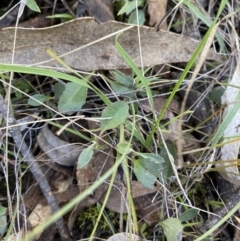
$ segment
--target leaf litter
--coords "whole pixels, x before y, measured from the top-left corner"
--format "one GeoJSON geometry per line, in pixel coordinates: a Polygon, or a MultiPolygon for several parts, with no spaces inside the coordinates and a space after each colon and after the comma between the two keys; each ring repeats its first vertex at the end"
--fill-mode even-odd
{"type": "MultiPolygon", "coordinates": [[[[48,67],[54,67],[63,70],[63,66],[59,65],[55,60],[49,62],[50,58],[45,51],[47,47],[60,56],[64,55],[62,58],[68,65],[79,70],[90,71],[95,70],[129,68],[116,51],[115,46],[115,36],[105,38],[103,37],[128,27],[129,25],[113,22],[101,24],[97,23],[92,19],[86,18],[87,19],[72,20],[72,22],[63,24],[53,27],[32,30],[28,29],[18,29],[18,36],[15,63],[26,65],[33,65],[48,67]],[[68,38],[61,36],[66,36],[66,33],[70,33],[68,38]],[[80,34],[76,37],[79,30],[80,34]],[[97,52],[98,48],[102,50],[97,52]],[[56,31],[60,32],[59,36],[56,31]],[[44,35],[42,39],[40,35],[44,35]]],[[[176,34],[169,33],[162,31],[156,32],[152,29],[144,27],[140,27],[140,32],[141,36],[144,41],[142,41],[144,66],[148,66],[165,63],[172,63],[187,62],[195,50],[198,43],[192,39],[176,34]],[[151,42],[151,50],[147,47],[151,42]]],[[[79,147],[71,144],[72,149],[65,149],[70,143],[61,140],[48,130],[46,136],[42,139],[38,137],[43,152],[49,154],[49,161],[63,165],[74,165],[79,155],[84,148],[80,144],[80,150],[76,151],[79,147]],[[61,143],[63,148],[59,153],[52,155],[50,153],[59,147],[61,143]],[[66,153],[75,152],[74,157],[65,158],[66,153]],[[47,144],[52,148],[46,149],[47,144]],[[53,136],[53,138],[48,139],[48,136],[53,136]]],[[[101,171],[96,167],[109,156],[114,156],[111,149],[106,149],[103,151],[96,150],[92,159],[86,167],[77,170],[77,179],[79,186],[72,186],[71,189],[76,188],[80,193],[105,172],[104,167],[101,171]]],[[[119,38],[121,44],[138,66],[142,65],[139,59],[137,36],[137,27],[133,27],[123,32],[119,38]]],[[[154,199],[149,195],[153,193],[138,182],[132,181],[137,183],[137,187],[133,187],[132,194],[135,198],[136,210],[141,207],[138,213],[139,217],[146,217],[150,210],[146,212],[141,216],[141,212],[149,206],[154,199]],[[142,189],[145,194],[135,197],[135,193],[139,193],[142,189]]],[[[0,51],[0,56],[6,64],[10,62],[12,51],[11,45],[14,29],[5,29],[0,32],[0,41],[3,47],[0,51]]],[[[116,180],[107,204],[107,207],[117,212],[123,212],[119,203],[122,193],[118,190],[123,190],[125,187],[123,181],[116,180]]],[[[104,184],[94,194],[94,196],[84,200],[77,211],[89,205],[93,205],[98,200],[102,201],[108,186],[104,184]]],[[[56,196],[60,202],[67,202],[76,196],[78,192],[71,196],[68,190],[62,192],[56,196]]],[[[206,58],[220,62],[224,61],[224,58],[210,50],[206,58]]],[[[170,127],[171,132],[169,139],[176,142],[177,134],[174,128],[170,127]]],[[[180,108],[176,108],[168,112],[167,117],[172,119],[180,108]]],[[[74,210],[69,219],[69,228],[75,220],[74,210]]],[[[166,12],[166,8],[160,17],[152,14],[153,20],[156,16],[156,24],[166,12]]],[[[155,221],[159,222],[158,211],[155,214],[155,221]]],[[[107,170],[113,163],[110,161],[106,166],[107,170]]],[[[155,211],[159,209],[159,204],[153,207],[155,211]]],[[[150,224],[154,219],[144,220],[150,224]]],[[[181,233],[182,227],[177,231],[181,233]]],[[[145,108],[149,104],[145,102],[145,108]]],[[[157,108],[156,112],[162,111],[157,108]]],[[[44,130],[39,136],[43,135],[44,130]]],[[[181,237],[177,236],[180,241],[181,237]]]]}
{"type": "MultiPolygon", "coordinates": [[[[144,66],[149,66],[170,63],[188,62],[192,56],[198,45],[198,42],[185,36],[169,32],[161,31],[156,32],[153,28],[139,26],[140,34],[137,26],[119,23],[113,21],[105,23],[99,24],[92,18],[82,18],[73,20],[62,24],[51,27],[39,29],[25,29],[21,28],[17,29],[17,38],[14,55],[14,63],[23,65],[53,67],[63,70],[63,66],[60,65],[47,54],[46,49],[49,49],[62,59],[66,64],[75,69],[84,71],[119,69],[130,68],[120,55],[115,47],[115,39],[117,34],[121,33],[118,40],[121,45],[130,56],[137,66],[141,66],[141,62],[138,41],[138,33],[141,36],[141,55],[144,66]]],[[[12,63],[13,44],[15,28],[7,28],[0,31],[0,53],[1,63],[9,64],[12,63]]],[[[225,59],[216,53],[211,49],[207,55],[207,59],[221,62],[225,59]]]]}

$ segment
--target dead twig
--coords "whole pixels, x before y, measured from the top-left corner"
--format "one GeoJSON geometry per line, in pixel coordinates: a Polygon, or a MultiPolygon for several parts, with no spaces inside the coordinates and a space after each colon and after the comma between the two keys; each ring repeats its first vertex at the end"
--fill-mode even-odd
{"type": "MultiPolygon", "coordinates": [[[[52,211],[52,213],[56,213],[59,209],[58,203],[50,188],[49,184],[46,179],[36,160],[23,139],[21,132],[19,128],[16,124],[16,121],[13,115],[11,115],[8,111],[7,105],[6,105],[2,96],[1,94],[0,96],[0,113],[4,118],[6,122],[8,122],[9,126],[14,125],[14,126],[9,128],[9,132],[11,135],[14,141],[16,146],[20,151],[23,157],[23,158],[28,165],[32,174],[39,185],[41,190],[47,201],[52,211]]],[[[69,232],[63,220],[63,218],[60,219],[55,222],[62,241],[71,240],[69,232]]]]}

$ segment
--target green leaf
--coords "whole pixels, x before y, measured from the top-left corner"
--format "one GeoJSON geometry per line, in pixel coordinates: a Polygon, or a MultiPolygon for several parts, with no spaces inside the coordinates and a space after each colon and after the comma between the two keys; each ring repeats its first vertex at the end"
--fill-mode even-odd
{"type": "MultiPolygon", "coordinates": [[[[127,0],[124,5],[120,10],[117,15],[119,15],[117,16],[121,15],[125,13],[128,14],[132,12],[136,7],[136,0],[134,1],[129,1],[127,0]]],[[[137,7],[144,3],[145,0],[137,0],[137,7]]]]}
{"type": "Polygon", "coordinates": [[[44,95],[40,94],[36,94],[32,96],[28,99],[28,104],[31,106],[39,106],[43,104],[43,103],[49,98],[44,95]]]}
{"type": "Polygon", "coordinates": [[[102,131],[102,132],[110,129],[114,129],[115,128],[121,124],[123,124],[127,118],[129,114],[129,109],[128,104],[122,101],[117,101],[119,102],[112,103],[106,107],[107,108],[103,110],[101,117],[106,119],[101,120],[100,123],[100,127],[102,131]]]}
{"type": "Polygon", "coordinates": [[[0,216],[6,215],[7,209],[8,208],[6,208],[1,205],[0,206],[0,216]]]}
{"type": "Polygon", "coordinates": [[[79,170],[80,169],[86,166],[90,161],[92,159],[94,146],[96,145],[95,141],[93,144],[89,146],[81,152],[78,158],[77,166],[79,170]]]}
{"type": "Polygon", "coordinates": [[[118,35],[115,40],[115,44],[117,49],[119,53],[124,59],[128,64],[129,66],[134,72],[137,76],[137,77],[144,87],[148,97],[150,105],[153,111],[153,98],[151,89],[150,89],[148,81],[146,79],[143,74],[140,70],[136,65],[128,54],[119,43],[117,40],[118,40],[119,35],[118,35]]]}
{"type": "Polygon", "coordinates": [[[117,151],[121,154],[128,154],[132,152],[132,148],[130,146],[129,148],[129,143],[125,142],[121,142],[123,143],[119,143],[117,146],[117,151]]]}
{"type": "Polygon", "coordinates": [[[6,216],[7,208],[6,208],[1,205],[0,206],[0,235],[2,238],[6,230],[7,226],[7,218],[6,216]]]}
{"type": "Polygon", "coordinates": [[[112,71],[111,74],[112,74],[115,81],[116,82],[119,84],[123,85],[127,87],[133,88],[134,86],[134,79],[130,76],[128,76],[122,73],[123,72],[116,71],[112,71]]]}
{"type": "Polygon", "coordinates": [[[142,162],[139,160],[134,160],[134,173],[136,176],[139,182],[143,184],[142,185],[148,188],[153,189],[153,186],[156,180],[156,177],[145,169],[143,165],[142,167],[142,162]]]}
{"type": "Polygon", "coordinates": [[[160,156],[152,153],[141,153],[137,152],[137,155],[141,156],[143,158],[139,158],[138,162],[144,167],[146,171],[150,173],[156,177],[160,177],[161,175],[161,171],[163,170],[163,166],[160,164],[164,163],[164,159],[160,156]]]}
{"type": "Polygon", "coordinates": [[[61,83],[56,83],[53,88],[53,89],[55,96],[55,100],[59,100],[65,89],[65,85],[61,83]]]}
{"type": "Polygon", "coordinates": [[[146,19],[145,18],[145,13],[143,9],[140,9],[136,11],[135,9],[133,12],[132,12],[128,20],[128,23],[139,25],[143,25],[146,19]],[[137,11],[138,11],[138,13],[137,15],[137,11]]]}
{"type": "Polygon", "coordinates": [[[26,4],[28,7],[29,8],[33,11],[38,12],[40,13],[41,11],[36,2],[34,1],[36,0],[27,0],[26,3],[26,4]]]}
{"type": "MultiPolygon", "coordinates": [[[[164,160],[165,161],[164,166],[164,171],[162,171],[162,179],[163,179],[165,183],[169,184],[170,180],[170,179],[173,175],[173,171],[171,162],[169,158],[168,153],[165,147],[166,146],[162,146],[159,154],[164,160]]],[[[170,142],[166,142],[168,150],[172,156],[176,156],[176,152],[174,144],[170,142]]]]}
{"type": "Polygon", "coordinates": [[[134,96],[134,94],[133,89],[120,84],[114,81],[109,81],[112,89],[115,94],[120,95],[129,96],[127,97],[133,98],[134,96]]]}
{"type": "Polygon", "coordinates": [[[181,215],[179,218],[180,221],[183,222],[191,220],[197,216],[199,211],[199,210],[191,208],[192,209],[189,209],[182,214],[181,215]]]}
{"type": "MultiPolygon", "coordinates": [[[[27,66],[18,65],[10,64],[4,64],[0,63],[0,70],[3,71],[12,71],[18,73],[24,73],[50,77],[57,78],[75,83],[76,83],[94,91],[101,99],[105,104],[109,104],[110,100],[98,89],[92,85],[88,85],[88,78],[80,78],[73,76],[73,75],[46,69],[42,68],[27,66]]],[[[74,70],[71,69],[71,70],[74,74],[74,70]]]]}
{"type": "Polygon", "coordinates": [[[113,76],[113,81],[109,79],[108,80],[108,81],[110,84],[113,91],[117,94],[126,96],[132,99],[133,97],[134,99],[135,88],[134,84],[134,80],[132,77],[124,75],[123,73],[116,71],[111,72],[111,73],[113,76]]]}
{"type": "Polygon", "coordinates": [[[86,87],[76,83],[67,83],[64,91],[60,98],[58,105],[58,108],[61,113],[64,113],[77,111],[81,110],[82,107],[86,100],[87,94],[87,89],[86,87]]]}
{"type": "Polygon", "coordinates": [[[218,87],[214,87],[211,92],[209,96],[209,99],[214,102],[217,103],[221,101],[221,98],[224,93],[226,89],[222,86],[216,86],[218,87]]]}
{"type": "Polygon", "coordinates": [[[182,239],[183,225],[182,225],[180,220],[176,218],[169,218],[163,221],[158,224],[163,228],[165,235],[167,239],[167,241],[181,241],[182,239]]]}
{"type": "Polygon", "coordinates": [[[141,182],[144,186],[149,188],[152,189],[157,177],[161,177],[161,172],[163,168],[161,164],[165,161],[158,155],[156,155],[152,153],[144,153],[134,152],[139,156],[141,156],[141,158],[134,160],[134,172],[139,182],[141,182]]]}

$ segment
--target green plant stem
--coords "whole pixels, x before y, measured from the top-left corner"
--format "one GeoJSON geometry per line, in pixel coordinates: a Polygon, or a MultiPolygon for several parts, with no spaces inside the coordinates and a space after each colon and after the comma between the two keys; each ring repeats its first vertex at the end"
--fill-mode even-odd
{"type": "MultiPolygon", "coordinates": [[[[127,195],[129,203],[130,210],[133,220],[134,225],[134,229],[135,233],[139,233],[136,211],[134,205],[133,199],[131,191],[131,185],[129,169],[128,164],[128,160],[126,156],[127,155],[124,155],[123,160],[123,166],[124,174],[126,178],[127,190],[127,195]]],[[[124,125],[121,125],[120,128],[120,143],[124,143],[125,142],[124,131],[124,125]]],[[[129,144],[130,147],[130,143],[131,145],[133,134],[134,136],[134,132],[133,130],[129,144]]],[[[135,113],[134,110],[134,106],[133,104],[131,105],[132,109],[132,113],[135,113]]],[[[135,115],[133,114],[133,124],[135,124],[135,115]]]]}
{"type": "Polygon", "coordinates": [[[156,131],[160,123],[160,122],[164,115],[170,103],[181,85],[183,81],[189,72],[190,68],[192,67],[196,60],[199,55],[204,47],[207,41],[209,36],[213,29],[217,21],[227,2],[227,0],[222,0],[216,17],[212,23],[210,27],[200,43],[199,44],[197,48],[180,77],[169,97],[167,100],[152,129],[149,136],[148,137],[146,143],[148,147],[151,145],[151,140],[153,135],[156,131]]]}
{"type": "Polygon", "coordinates": [[[95,234],[100,220],[102,216],[108,200],[112,189],[115,178],[117,173],[117,169],[115,169],[112,174],[112,175],[109,185],[106,195],[104,199],[104,201],[101,208],[97,219],[96,224],[95,224],[89,239],[89,241],[93,241],[91,240],[93,239],[95,234]]]}

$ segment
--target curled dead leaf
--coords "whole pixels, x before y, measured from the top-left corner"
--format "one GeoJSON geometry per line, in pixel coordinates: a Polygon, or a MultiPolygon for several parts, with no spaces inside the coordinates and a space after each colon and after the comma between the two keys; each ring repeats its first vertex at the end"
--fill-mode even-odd
{"type": "Polygon", "coordinates": [[[76,163],[79,155],[83,149],[84,147],[80,145],[72,144],[62,140],[52,133],[52,131],[50,131],[46,124],[41,130],[37,138],[38,143],[40,147],[44,152],[52,161],[62,165],[69,166],[74,166],[76,163]]]}

